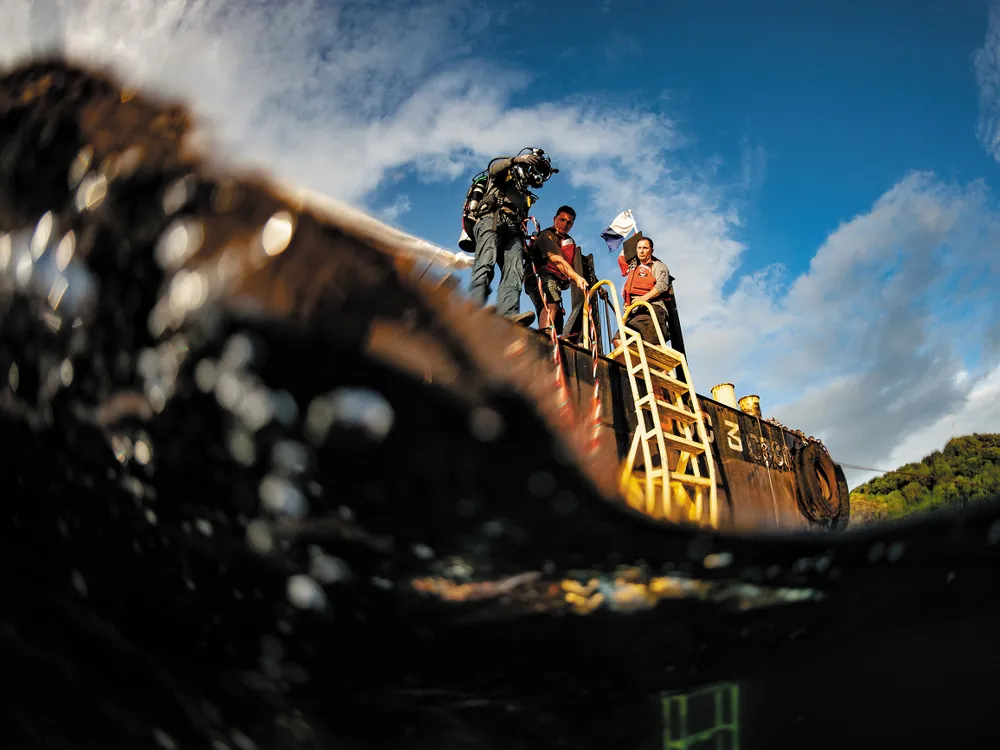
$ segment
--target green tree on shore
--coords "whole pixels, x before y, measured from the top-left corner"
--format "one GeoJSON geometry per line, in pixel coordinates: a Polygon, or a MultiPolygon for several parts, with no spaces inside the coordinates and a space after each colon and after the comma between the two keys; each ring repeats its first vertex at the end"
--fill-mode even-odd
{"type": "Polygon", "coordinates": [[[936,451],[919,462],[905,465],[858,486],[851,493],[851,526],[897,520],[911,515],[964,506],[969,503],[1000,496],[1000,434],[975,434],[951,439],[941,451],[936,451]]]}

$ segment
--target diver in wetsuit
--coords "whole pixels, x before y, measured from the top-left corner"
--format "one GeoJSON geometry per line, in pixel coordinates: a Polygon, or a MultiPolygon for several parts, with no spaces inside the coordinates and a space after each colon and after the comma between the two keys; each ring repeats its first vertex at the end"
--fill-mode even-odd
{"type": "Polygon", "coordinates": [[[529,326],[535,316],[533,312],[519,313],[520,297],[524,274],[524,223],[528,216],[528,210],[536,198],[529,190],[540,188],[551,175],[558,172],[540,148],[516,156],[493,159],[488,168],[488,181],[484,194],[473,215],[475,222],[472,233],[475,244],[475,256],[470,286],[470,297],[481,306],[485,306],[495,272],[495,264],[500,266],[501,276],[498,292],[497,311],[500,315],[529,326]]]}

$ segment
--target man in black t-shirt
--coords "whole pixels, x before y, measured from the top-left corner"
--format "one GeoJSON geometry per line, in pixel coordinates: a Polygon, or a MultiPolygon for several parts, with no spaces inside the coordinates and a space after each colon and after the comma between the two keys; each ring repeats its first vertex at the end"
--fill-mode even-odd
{"type": "Polygon", "coordinates": [[[529,253],[529,261],[525,271],[524,288],[535,307],[539,322],[539,331],[555,325],[557,335],[562,333],[564,313],[561,293],[573,283],[586,293],[588,286],[587,281],[573,268],[579,250],[573,239],[568,233],[575,222],[576,214],[571,206],[561,206],[554,217],[552,226],[540,232],[532,244],[529,253]],[[533,273],[532,265],[538,274],[533,273]],[[538,290],[541,285],[541,296],[538,290]]]}

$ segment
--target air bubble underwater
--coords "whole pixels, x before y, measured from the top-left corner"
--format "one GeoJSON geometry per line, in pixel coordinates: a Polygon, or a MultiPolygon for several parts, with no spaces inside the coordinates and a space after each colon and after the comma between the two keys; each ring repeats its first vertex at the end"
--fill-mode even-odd
{"type": "Polygon", "coordinates": [[[57,319],[60,327],[64,320],[72,320],[85,314],[96,301],[99,285],[95,277],[82,263],[77,256],[77,237],[73,230],[61,232],[52,214],[48,212],[41,217],[33,230],[25,230],[0,235],[0,285],[8,294],[14,292],[45,303],[44,308],[57,319]]]}
{"type": "Polygon", "coordinates": [[[307,575],[298,574],[290,577],[287,584],[287,595],[290,602],[297,608],[307,610],[322,610],[326,608],[327,602],[326,596],[322,588],[314,579],[307,575]]]}
{"type": "Polygon", "coordinates": [[[308,406],[306,416],[306,432],[312,442],[318,444],[324,441],[330,429],[335,426],[362,430],[367,438],[375,442],[380,442],[387,437],[393,426],[395,419],[394,411],[385,397],[373,390],[366,388],[349,388],[345,387],[314,399],[308,406]]]}
{"type": "Polygon", "coordinates": [[[304,494],[294,483],[283,477],[273,474],[269,474],[262,479],[259,488],[259,497],[264,508],[275,515],[298,517],[304,516],[308,510],[308,504],[304,494]]]}

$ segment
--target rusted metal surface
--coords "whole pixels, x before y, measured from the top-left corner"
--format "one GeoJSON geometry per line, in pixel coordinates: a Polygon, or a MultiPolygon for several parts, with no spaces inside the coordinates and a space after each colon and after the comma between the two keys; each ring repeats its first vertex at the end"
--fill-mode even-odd
{"type": "MultiPolygon", "coordinates": [[[[598,363],[597,376],[600,382],[600,403],[598,437],[602,445],[612,448],[621,460],[627,453],[632,432],[636,424],[628,378],[624,370],[620,365],[602,357],[598,363]]],[[[591,353],[582,348],[562,342],[562,363],[569,390],[578,411],[582,412],[589,408],[593,385],[591,353]]],[[[547,351],[550,345],[547,338],[540,335],[533,339],[539,353],[547,351]]]]}
{"type": "Polygon", "coordinates": [[[765,421],[703,396],[698,397],[705,416],[717,469],[720,510],[720,525],[725,529],[745,531],[771,531],[809,528],[810,524],[799,509],[798,490],[800,483],[793,458],[796,437],[765,421]]]}
{"type": "Polygon", "coordinates": [[[739,399],[738,405],[741,410],[753,416],[761,417],[760,400],[756,394],[750,394],[739,399]]]}

